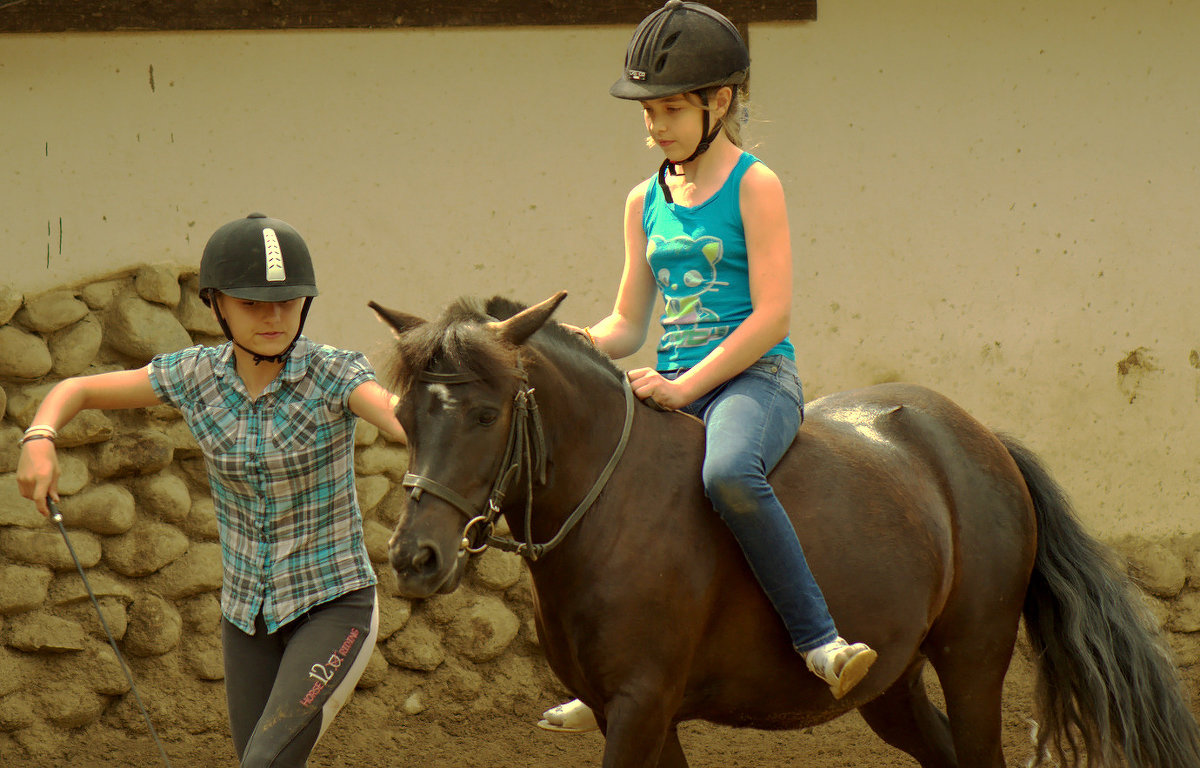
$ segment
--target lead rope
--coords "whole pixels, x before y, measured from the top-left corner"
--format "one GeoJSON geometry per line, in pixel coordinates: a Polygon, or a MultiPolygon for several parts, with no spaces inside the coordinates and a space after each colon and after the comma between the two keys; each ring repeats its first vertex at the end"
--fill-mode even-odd
{"type": "Polygon", "coordinates": [[[154,728],[126,662],[117,645],[113,635],[109,628],[79,559],[70,541],[63,523],[63,518],[55,502],[47,497],[48,506],[51,513],[51,518],[57,525],[69,551],[111,646],[115,653],[125,677],[130,686],[136,701],[150,733],[158,749],[164,765],[169,768],[171,765],[165,750],[154,728]]]}

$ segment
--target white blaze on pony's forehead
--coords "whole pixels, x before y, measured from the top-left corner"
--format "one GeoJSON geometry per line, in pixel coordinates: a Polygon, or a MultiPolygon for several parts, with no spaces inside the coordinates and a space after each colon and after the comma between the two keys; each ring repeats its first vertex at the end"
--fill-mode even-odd
{"type": "Polygon", "coordinates": [[[286,280],[286,276],[281,248],[275,231],[271,228],[264,228],[262,232],[265,246],[266,280],[270,282],[282,282],[286,280]]]}
{"type": "Polygon", "coordinates": [[[459,400],[453,396],[451,387],[445,384],[437,383],[432,383],[428,385],[429,391],[443,407],[447,411],[454,410],[459,407],[459,400]]]}

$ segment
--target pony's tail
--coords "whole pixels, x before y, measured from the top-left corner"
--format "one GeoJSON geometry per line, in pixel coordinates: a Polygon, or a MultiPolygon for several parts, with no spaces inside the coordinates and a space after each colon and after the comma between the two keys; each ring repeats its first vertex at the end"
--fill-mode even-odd
{"type": "Polygon", "coordinates": [[[1037,518],[1037,552],[1023,613],[1037,668],[1036,700],[1042,722],[1037,738],[1035,767],[1051,752],[1062,765],[1076,767],[1085,753],[1087,767],[1127,764],[1131,768],[1197,768],[1200,764],[1200,729],[1189,710],[1186,691],[1161,635],[1135,587],[1113,560],[1107,549],[1083,530],[1061,488],[1033,452],[1008,436],[1000,438],[1020,469],[1032,498],[1037,518]]]}

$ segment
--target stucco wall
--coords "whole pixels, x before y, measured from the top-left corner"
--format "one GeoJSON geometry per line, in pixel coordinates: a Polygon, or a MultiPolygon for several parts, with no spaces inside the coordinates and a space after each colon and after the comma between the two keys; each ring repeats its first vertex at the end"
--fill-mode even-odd
{"type": "MultiPolygon", "coordinates": [[[[1200,501],[1192,493],[1199,442],[1200,336],[1191,299],[1199,282],[1197,203],[1196,73],[1200,6],[1176,2],[1052,0],[1023,8],[922,0],[902,4],[841,0],[822,3],[815,24],[752,25],[754,150],[783,177],[789,197],[796,271],[793,331],[808,396],[897,378],[922,382],[950,394],[987,423],[1022,436],[1049,460],[1096,534],[1172,534],[1200,528],[1200,501]]],[[[561,319],[592,322],[609,308],[621,264],[620,211],[626,190],[657,167],[656,154],[641,147],[638,109],[608,96],[630,29],[565,29],[0,36],[0,262],[15,289],[29,295],[144,262],[195,263],[207,234],[228,219],[259,209],[295,223],[315,250],[322,293],[308,327],[316,339],[372,351],[387,340],[364,306],[366,299],[429,314],[457,295],[502,293],[533,302],[562,287],[572,291],[561,319]]]]}

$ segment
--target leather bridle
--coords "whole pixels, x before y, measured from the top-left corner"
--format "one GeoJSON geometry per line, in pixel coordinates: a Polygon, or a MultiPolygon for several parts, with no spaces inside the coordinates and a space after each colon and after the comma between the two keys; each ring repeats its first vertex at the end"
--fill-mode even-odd
{"type": "MultiPolygon", "coordinates": [[[[513,417],[504,456],[488,497],[482,508],[476,508],[458,492],[425,476],[408,472],[401,481],[415,503],[426,492],[448,503],[462,513],[468,520],[462,532],[459,556],[481,553],[489,546],[517,554],[533,562],[559,545],[590,507],[603,489],[623,455],[632,427],[635,399],[627,378],[622,376],[626,408],[621,436],[605,467],[588,492],[566,519],[552,538],[544,543],[532,543],[533,481],[535,474],[540,485],[546,482],[546,447],[541,418],[528,377],[518,359],[514,372],[519,382],[514,398],[513,417]],[[494,535],[494,525],[510,485],[522,469],[526,470],[525,542],[494,535]],[[473,544],[481,535],[483,544],[473,544]]],[[[417,377],[419,381],[450,385],[481,381],[481,377],[472,373],[446,373],[423,371],[417,377]]]]}

